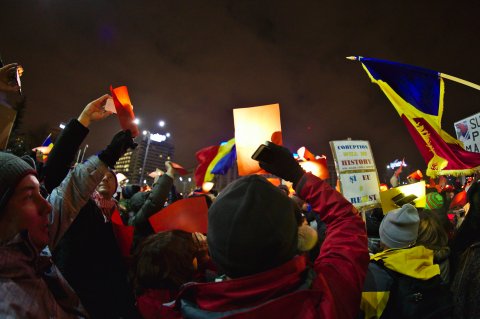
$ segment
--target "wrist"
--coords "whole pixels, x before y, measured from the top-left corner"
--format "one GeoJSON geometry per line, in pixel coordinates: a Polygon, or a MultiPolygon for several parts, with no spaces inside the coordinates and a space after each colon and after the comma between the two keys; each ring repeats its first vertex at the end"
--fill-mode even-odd
{"type": "Polygon", "coordinates": [[[84,127],[88,128],[90,124],[90,122],[91,122],[89,117],[82,112],[78,118],[77,119],[84,127]]]}

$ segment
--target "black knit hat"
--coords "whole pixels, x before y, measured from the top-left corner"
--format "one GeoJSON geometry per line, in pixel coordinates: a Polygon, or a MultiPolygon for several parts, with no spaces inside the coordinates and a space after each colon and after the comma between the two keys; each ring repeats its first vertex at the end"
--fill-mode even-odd
{"type": "Polygon", "coordinates": [[[294,210],[295,203],[286,196],[283,191],[274,186],[263,177],[256,175],[251,175],[239,179],[230,184],[223,190],[209,209],[207,241],[212,259],[223,272],[233,278],[254,274],[271,269],[284,263],[293,258],[297,250],[297,225],[294,210]]]}
{"type": "Polygon", "coordinates": [[[36,175],[36,171],[26,159],[21,158],[9,153],[4,152],[0,152],[0,214],[3,210],[3,209],[12,195],[15,188],[22,178],[29,174],[33,174],[36,175]]]}

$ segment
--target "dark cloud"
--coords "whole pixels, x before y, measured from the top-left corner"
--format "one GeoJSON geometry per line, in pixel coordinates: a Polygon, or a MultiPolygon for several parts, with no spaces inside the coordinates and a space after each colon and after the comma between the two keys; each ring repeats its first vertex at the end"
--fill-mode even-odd
{"type": "MultiPolygon", "coordinates": [[[[285,143],[292,149],[305,145],[315,153],[331,156],[328,141],[347,138],[370,140],[379,167],[396,158],[404,158],[421,169],[425,166],[413,142],[394,109],[376,86],[372,85],[359,64],[345,60],[345,56],[356,54],[393,60],[434,69],[479,82],[478,33],[480,21],[477,17],[480,5],[472,2],[459,4],[445,1],[372,1],[365,3],[354,1],[153,1],[141,0],[130,2],[93,0],[83,1],[9,1],[2,4],[1,35],[1,51],[6,61],[20,61],[25,67],[24,90],[28,97],[25,125],[31,128],[46,123],[53,126],[78,114],[86,103],[108,91],[110,85],[128,85],[137,116],[143,120],[142,128],[155,130],[158,119],[164,119],[176,145],[176,160],[192,168],[195,164],[194,152],[201,148],[233,137],[232,108],[280,103],[285,143]]],[[[444,128],[453,135],[453,122],[477,112],[480,96],[476,91],[448,82],[445,99],[444,128]]],[[[101,124],[93,124],[87,142],[92,153],[106,145],[118,126],[114,117],[101,124]]]]}

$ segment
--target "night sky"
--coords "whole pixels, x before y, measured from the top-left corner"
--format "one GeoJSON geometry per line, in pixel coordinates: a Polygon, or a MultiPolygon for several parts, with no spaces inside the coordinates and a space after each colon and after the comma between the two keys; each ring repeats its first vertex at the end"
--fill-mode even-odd
{"type": "MultiPolygon", "coordinates": [[[[360,55],[396,61],[432,69],[480,83],[480,2],[426,1],[250,1],[119,1],[85,0],[70,1],[48,0],[24,1],[5,0],[0,3],[0,51],[5,63],[18,61],[24,66],[23,89],[27,99],[27,109],[23,123],[24,130],[47,124],[53,126],[77,116],[88,102],[108,92],[109,85],[127,85],[137,117],[143,121],[139,128],[160,132],[156,123],[163,119],[176,147],[175,161],[191,169],[196,163],[194,153],[201,148],[228,140],[234,135],[232,108],[280,103],[284,144],[293,151],[304,145],[315,154],[332,157],[328,141],[349,138],[370,141],[379,172],[392,160],[405,158],[408,163],[423,170],[426,166],[396,111],[377,86],[371,83],[359,63],[344,60],[346,56],[360,55]]],[[[445,108],[442,128],[454,136],[453,123],[479,111],[480,92],[446,81],[445,108]]],[[[87,141],[90,154],[103,148],[119,128],[117,119],[113,116],[102,122],[93,124],[87,141]]]]}

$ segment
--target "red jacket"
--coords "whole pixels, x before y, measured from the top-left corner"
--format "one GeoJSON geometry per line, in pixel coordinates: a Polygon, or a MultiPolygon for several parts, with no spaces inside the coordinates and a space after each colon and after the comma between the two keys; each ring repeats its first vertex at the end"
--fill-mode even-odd
{"type": "Polygon", "coordinates": [[[188,318],[228,317],[234,318],[354,318],[358,313],[363,285],[369,261],[366,232],[364,224],[353,206],[339,193],[322,180],[310,174],[305,174],[297,187],[297,194],[309,203],[327,225],[327,233],[319,255],[313,264],[313,270],[308,268],[304,257],[298,256],[278,267],[255,275],[213,283],[192,283],[184,286],[177,298],[175,308],[181,311],[182,316],[188,318]]]}

